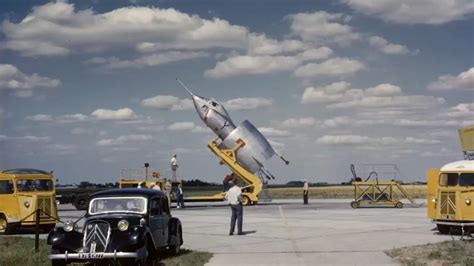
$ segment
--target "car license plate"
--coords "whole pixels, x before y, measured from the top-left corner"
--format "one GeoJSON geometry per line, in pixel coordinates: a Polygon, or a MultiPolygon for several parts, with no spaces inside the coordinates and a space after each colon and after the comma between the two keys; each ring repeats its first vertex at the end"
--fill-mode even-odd
{"type": "Polygon", "coordinates": [[[104,253],[78,253],[79,257],[79,259],[102,259],[104,257],[104,253]]]}

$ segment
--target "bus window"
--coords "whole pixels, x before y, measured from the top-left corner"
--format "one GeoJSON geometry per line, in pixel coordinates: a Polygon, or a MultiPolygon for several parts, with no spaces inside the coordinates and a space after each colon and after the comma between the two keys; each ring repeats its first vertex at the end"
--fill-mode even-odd
{"type": "Polygon", "coordinates": [[[22,192],[35,191],[53,191],[53,181],[49,179],[18,179],[16,184],[17,186],[18,191],[22,192]]]}
{"type": "Polygon", "coordinates": [[[9,180],[0,180],[0,194],[13,194],[14,190],[13,185],[13,181],[9,180]]]}
{"type": "Polygon", "coordinates": [[[456,186],[458,183],[458,174],[456,173],[449,173],[447,179],[447,186],[456,186]]]}
{"type": "Polygon", "coordinates": [[[474,173],[461,173],[459,179],[459,185],[462,186],[474,186],[474,173]]]}
{"type": "Polygon", "coordinates": [[[456,173],[442,173],[440,176],[439,182],[440,186],[456,186],[458,183],[458,174],[456,173]]]}

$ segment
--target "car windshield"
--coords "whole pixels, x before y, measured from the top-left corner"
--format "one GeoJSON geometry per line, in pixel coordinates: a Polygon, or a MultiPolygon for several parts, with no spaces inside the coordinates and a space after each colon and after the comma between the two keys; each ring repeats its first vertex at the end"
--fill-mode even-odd
{"type": "Polygon", "coordinates": [[[474,173],[461,173],[459,179],[459,185],[462,186],[474,186],[474,173]]]}
{"type": "Polygon", "coordinates": [[[89,212],[91,215],[103,213],[133,213],[142,214],[146,213],[146,199],[142,197],[106,197],[102,198],[95,198],[91,200],[89,207],[89,212]]]}
{"type": "Polygon", "coordinates": [[[49,179],[17,179],[16,184],[18,191],[23,192],[45,191],[53,191],[53,180],[49,179]]]}

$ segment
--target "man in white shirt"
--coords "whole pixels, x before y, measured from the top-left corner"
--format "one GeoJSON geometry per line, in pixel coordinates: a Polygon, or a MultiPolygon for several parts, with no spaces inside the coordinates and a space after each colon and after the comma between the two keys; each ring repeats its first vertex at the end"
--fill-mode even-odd
{"type": "Polygon", "coordinates": [[[172,174],[172,181],[175,182],[177,181],[176,172],[178,167],[177,160],[177,156],[178,155],[174,154],[171,159],[170,162],[172,174]]]}
{"type": "Polygon", "coordinates": [[[308,203],[308,200],[309,186],[307,179],[304,180],[303,193],[303,200],[305,205],[309,204],[308,203]]]}
{"type": "Polygon", "coordinates": [[[156,182],[152,188],[152,189],[156,190],[161,191],[161,190],[160,186],[158,182],[156,182]]]}
{"type": "Polygon", "coordinates": [[[240,187],[232,181],[230,181],[228,185],[233,186],[225,193],[225,198],[228,202],[231,208],[232,213],[230,226],[230,230],[229,235],[234,235],[235,223],[237,219],[238,227],[238,235],[243,235],[242,227],[243,219],[243,208],[241,203],[242,201],[242,192],[240,187]]]}

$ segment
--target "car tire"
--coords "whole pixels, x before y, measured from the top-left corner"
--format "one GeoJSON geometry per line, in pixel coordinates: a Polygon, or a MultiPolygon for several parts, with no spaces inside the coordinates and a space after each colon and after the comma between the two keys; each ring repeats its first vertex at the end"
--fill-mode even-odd
{"type": "Polygon", "coordinates": [[[87,196],[83,195],[78,195],[74,201],[74,207],[78,210],[86,210],[88,205],[88,200],[87,196]]]}
{"type": "Polygon", "coordinates": [[[178,227],[175,234],[175,238],[177,239],[178,243],[171,245],[169,245],[169,250],[172,255],[177,255],[181,252],[181,248],[180,248],[182,243],[181,242],[181,237],[182,231],[180,226],[178,226],[178,227]]]}

